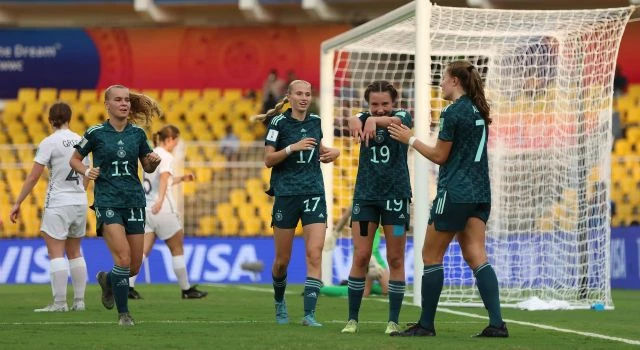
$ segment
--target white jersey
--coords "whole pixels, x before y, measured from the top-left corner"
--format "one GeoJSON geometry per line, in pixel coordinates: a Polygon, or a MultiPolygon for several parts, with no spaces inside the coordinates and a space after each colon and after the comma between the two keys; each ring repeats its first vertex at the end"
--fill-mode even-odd
{"type": "Polygon", "coordinates": [[[162,173],[168,172],[170,175],[166,192],[160,213],[165,212],[173,213],[177,212],[176,204],[172,194],[172,186],[174,173],[172,168],[174,156],[162,147],[155,147],[154,152],[161,158],[161,162],[153,173],[144,173],[144,187],[146,195],[146,206],[150,209],[155,204],[159,194],[160,178],[162,173]]]}
{"type": "MultiPolygon", "coordinates": [[[[49,170],[49,183],[45,203],[45,208],[50,208],[74,205],[87,205],[88,201],[83,184],[83,176],[78,174],[70,167],[69,162],[74,151],[73,146],[81,140],[81,136],[67,129],[58,129],[54,133],[42,140],[36,153],[34,161],[39,164],[47,166],[49,170]]],[[[89,158],[85,157],[83,161],[85,165],[89,166],[89,158]]]]}

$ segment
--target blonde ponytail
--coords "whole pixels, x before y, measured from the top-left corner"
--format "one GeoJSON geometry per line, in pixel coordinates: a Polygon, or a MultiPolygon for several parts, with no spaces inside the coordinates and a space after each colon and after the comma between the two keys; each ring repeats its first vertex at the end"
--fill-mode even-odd
{"type": "Polygon", "coordinates": [[[275,106],[274,108],[267,111],[266,113],[262,114],[255,115],[250,118],[253,122],[263,122],[268,119],[280,113],[281,113],[282,108],[287,102],[288,104],[288,97],[284,96],[275,106]]]}
{"type": "Polygon", "coordinates": [[[132,121],[138,124],[142,124],[146,125],[150,123],[151,119],[155,116],[159,118],[162,114],[161,108],[157,102],[151,98],[145,95],[138,93],[134,92],[130,92],[129,96],[130,98],[131,106],[129,118],[132,121]]]}

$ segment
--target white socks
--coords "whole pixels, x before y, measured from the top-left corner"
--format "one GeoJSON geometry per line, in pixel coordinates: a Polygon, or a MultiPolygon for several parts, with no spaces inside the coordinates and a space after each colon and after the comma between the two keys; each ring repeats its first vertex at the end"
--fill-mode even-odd
{"type": "Polygon", "coordinates": [[[59,305],[62,304],[67,305],[66,296],[66,292],[68,276],[68,270],[67,263],[66,259],[62,258],[56,258],[51,260],[50,261],[50,270],[51,284],[54,301],[54,303],[59,305]]]}
{"type": "Polygon", "coordinates": [[[182,290],[186,290],[190,288],[190,283],[189,285],[185,260],[183,255],[178,256],[172,256],[172,263],[174,272],[178,280],[178,283],[181,289],[182,290]]]}
{"type": "Polygon", "coordinates": [[[74,291],[74,301],[83,301],[87,282],[87,269],[86,262],[83,256],[77,258],[69,260],[69,268],[73,287],[74,291]]]}
{"type": "MultiPolygon", "coordinates": [[[[129,278],[129,286],[130,288],[134,288],[137,277],[139,273],[138,274],[129,278]]],[[[141,268],[144,263],[147,257],[143,253],[141,264],[141,268]]]]}

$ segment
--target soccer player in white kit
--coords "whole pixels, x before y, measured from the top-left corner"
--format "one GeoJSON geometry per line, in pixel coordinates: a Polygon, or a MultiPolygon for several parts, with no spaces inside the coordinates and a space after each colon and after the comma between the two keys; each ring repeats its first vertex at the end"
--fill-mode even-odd
{"type": "MultiPolygon", "coordinates": [[[[195,178],[193,174],[188,174],[181,176],[174,176],[172,152],[179,142],[179,129],[172,125],[167,125],[152,136],[155,146],[154,152],[161,157],[161,163],[153,173],[144,174],[144,187],[146,195],[146,214],[143,261],[147,257],[153,246],[156,236],[166,243],[172,255],[172,265],[180,287],[182,291],[181,295],[183,299],[197,299],[205,297],[209,292],[199,290],[189,284],[183,249],[184,233],[179,218],[175,200],[172,195],[171,187],[183,181],[193,181],[195,178]]],[[[140,295],[134,288],[136,276],[132,276],[130,280],[129,299],[141,299],[140,295]]]]}
{"type": "MultiPolygon", "coordinates": [[[[86,263],[80,249],[81,238],[85,236],[87,219],[87,202],[86,189],[89,180],[83,176],[76,173],[69,165],[69,160],[74,150],[73,146],[81,140],[81,136],[68,129],[72,113],[71,108],[66,103],[58,102],[50,107],[48,120],[54,131],[39,144],[32,169],[25,181],[10,214],[11,221],[15,224],[19,216],[21,204],[31,192],[42,174],[45,166],[49,169],[50,176],[40,231],[45,240],[50,261],[50,272],[53,297],[53,303],[34,312],[64,312],[69,310],[67,303],[67,280],[70,272],[74,293],[74,301],[70,310],[85,311],[84,297],[87,280],[87,270],[86,263]],[[64,258],[66,250],[68,261],[64,258]]],[[[88,167],[90,158],[86,157],[83,161],[88,167]]]]}

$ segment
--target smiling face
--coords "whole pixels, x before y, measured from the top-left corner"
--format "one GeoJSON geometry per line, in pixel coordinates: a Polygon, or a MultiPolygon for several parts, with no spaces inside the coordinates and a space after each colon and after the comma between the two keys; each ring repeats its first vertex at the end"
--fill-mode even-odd
{"type": "Polygon", "coordinates": [[[305,113],[308,109],[312,99],[311,86],[308,82],[299,80],[293,82],[290,86],[287,96],[291,106],[292,110],[296,111],[300,113],[305,113]]]}
{"type": "Polygon", "coordinates": [[[110,117],[118,119],[126,119],[130,113],[131,105],[129,94],[129,89],[122,87],[113,87],[108,90],[106,95],[105,104],[108,113],[110,117]]]}
{"type": "Polygon", "coordinates": [[[385,91],[381,92],[371,92],[369,96],[369,106],[370,112],[372,116],[389,116],[392,110],[393,106],[393,101],[391,96],[389,92],[385,91]]]}

